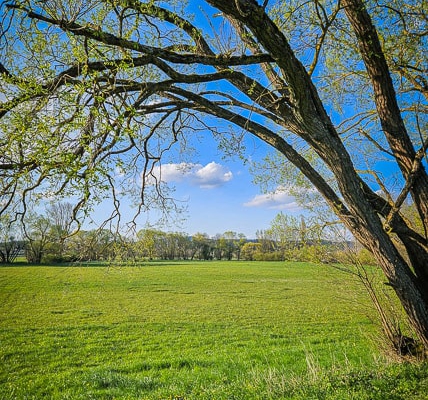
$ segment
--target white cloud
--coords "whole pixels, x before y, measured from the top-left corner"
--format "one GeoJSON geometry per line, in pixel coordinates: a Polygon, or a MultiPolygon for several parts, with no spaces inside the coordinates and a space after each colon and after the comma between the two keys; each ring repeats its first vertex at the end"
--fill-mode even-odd
{"type": "Polygon", "coordinates": [[[195,169],[195,177],[200,187],[205,188],[213,188],[221,185],[229,181],[233,178],[232,172],[228,170],[223,166],[214,162],[212,162],[199,169],[195,169]]]}
{"type": "Polygon", "coordinates": [[[270,193],[264,194],[260,194],[255,196],[249,201],[243,204],[248,207],[266,207],[271,209],[286,210],[293,212],[301,211],[302,207],[298,204],[295,198],[282,188],[279,188],[275,191],[270,193]]]}
{"type": "Polygon", "coordinates": [[[153,171],[154,175],[161,179],[164,182],[186,182],[199,187],[210,189],[220,186],[231,180],[233,176],[232,172],[222,165],[215,162],[211,162],[206,165],[190,163],[170,164],[164,164],[153,171]]]}

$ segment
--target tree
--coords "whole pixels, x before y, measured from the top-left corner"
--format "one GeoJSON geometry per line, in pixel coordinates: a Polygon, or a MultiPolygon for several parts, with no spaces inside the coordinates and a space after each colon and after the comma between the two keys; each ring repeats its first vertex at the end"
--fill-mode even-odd
{"type": "Polygon", "coordinates": [[[233,256],[233,255],[238,249],[237,243],[238,245],[237,233],[232,231],[227,231],[222,234],[222,238],[224,239],[224,244],[225,256],[228,261],[232,260],[233,256]]]}
{"type": "Polygon", "coordinates": [[[260,248],[261,244],[259,243],[251,242],[247,242],[242,246],[241,251],[241,255],[244,260],[249,261],[253,261],[255,257],[256,254],[260,252],[260,248]]]}
{"type": "Polygon", "coordinates": [[[275,241],[281,250],[285,250],[302,247],[305,244],[302,240],[302,231],[300,222],[298,218],[281,213],[279,213],[271,222],[269,230],[269,234],[275,241]]]}
{"type": "Polygon", "coordinates": [[[81,230],[69,238],[68,249],[72,259],[82,261],[105,261],[115,256],[114,252],[115,250],[115,236],[109,229],[94,229],[89,231],[81,230]]]}
{"type": "Polygon", "coordinates": [[[226,239],[223,235],[219,234],[217,234],[213,239],[213,257],[218,260],[222,260],[225,255],[227,252],[227,243],[226,239]]]}
{"type": "Polygon", "coordinates": [[[264,253],[272,252],[277,250],[277,245],[269,230],[258,230],[256,233],[256,237],[258,242],[260,245],[260,250],[263,254],[264,253]]]}
{"type": "Polygon", "coordinates": [[[66,242],[66,239],[72,234],[74,220],[73,205],[67,202],[54,202],[47,208],[46,213],[51,223],[50,234],[51,251],[56,260],[60,261],[63,260],[66,242]]]}
{"type": "Polygon", "coordinates": [[[7,215],[0,216],[0,264],[8,263],[12,263],[23,249],[24,247],[24,242],[21,240],[17,240],[16,236],[17,234],[15,227],[13,223],[7,215]]]}
{"type": "Polygon", "coordinates": [[[26,257],[28,262],[31,263],[40,264],[45,253],[46,249],[50,242],[50,234],[51,225],[50,220],[45,216],[32,213],[27,215],[24,224],[24,233],[27,240],[26,249],[26,257]]]}
{"type": "Polygon", "coordinates": [[[193,255],[194,251],[192,243],[191,237],[184,233],[177,232],[174,235],[177,245],[177,252],[176,257],[177,257],[184,260],[191,259],[193,255]]]}
{"type": "Polygon", "coordinates": [[[95,2],[11,0],[2,4],[1,80],[0,133],[1,208],[22,213],[29,199],[41,197],[45,191],[59,194],[81,193],[77,208],[89,207],[109,190],[118,209],[120,188],[141,187],[140,205],[150,207],[156,199],[165,207],[169,196],[161,196],[163,184],[153,170],[175,142],[186,144],[191,133],[200,129],[211,130],[226,150],[233,154],[241,150],[239,139],[246,133],[260,139],[282,156],[282,170],[291,165],[298,169],[304,181],[315,187],[329,206],[358,241],[372,253],[401,302],[419,339],[428,349],[428,176],[426,170],[427,138],[424,101],[428,96],[424,45],[426,38],[426,5],[422,0],[379,2],[368,0],[262,2],[251,0],[223,0],[189,1],[189,5],[209,6],[210,25],[186,16],[183,2],[170,1],[162,3],[131,0],[107,0],[95,2]],[[413,202],[424,227],[422,234],[412,228],[400,211],[407,197],[413,202]],[[399,187],[395,192],[376,167],[385,158],[397,168],[399,187]],[[220,24],[230,40],[210,34],[210,29],[220,24]],[[407,254],[407,260],[394,243],[398,239],[407,254]],[[228,123],[227,134],[220,128],[222,120],[228,123]],[[143,185],[131,184],[141,177],[143,185]]]}
{"type": "Polygon", "coordinates": [[[137,234],[137,244],[140,254],[144,257],[146,257],[151,260],[158,256],[156,247],[156,243],[160,236],[161,232],[153,229],[142,229],[137,234]]]}
{"type": "Polygon", "coordinates": [[[207,234],[198,232],[192,236],[192,241],[195,254],[196,257],[201,260],[209,260],[211,257],[211,249],[209,236],[207,234]]]}
{"type": "Polygon", "coordinates": [[[246,234],[240,233],[239,232],[238,237],[236,252],[237,258],[239,261],[241,258],[241,254],[243,246],[247,243],[247,239],[245,235],[246,234]]]}

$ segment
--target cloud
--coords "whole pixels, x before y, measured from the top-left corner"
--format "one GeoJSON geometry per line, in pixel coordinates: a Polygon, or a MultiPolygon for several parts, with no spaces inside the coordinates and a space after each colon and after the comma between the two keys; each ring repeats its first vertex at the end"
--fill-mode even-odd
{"type": "Polygon", "coordinates": [[[195,177],[200,187],[205,188],[213,188],[221,185],[229,181],[233,178],[233,173],[221,165],[214,162],[212,162],[201,168],[197,167],[195,171],[195,177]]]}
{"type": "Polygon", "coordinates": [[[247,207],[266,207],[271,209],[286,210],[293,212],[301,211],[302,207],[298,204],[294,196],[290,195],[284,188],[279,188],[275,191],[270,193],[256,195],[249,201],[243,204],[247,207]]]}
{"type": "Polygon", "coordinates": [[[195,186],[199,186],[201,188],[211,189],[222,185],[234,178],[232,172],[222,165],[215,162],[211,162],[206,165],[190,163],[171,164],[165,164],[155,169],[154,174],[164,182],[185,182],[195,186]]]}

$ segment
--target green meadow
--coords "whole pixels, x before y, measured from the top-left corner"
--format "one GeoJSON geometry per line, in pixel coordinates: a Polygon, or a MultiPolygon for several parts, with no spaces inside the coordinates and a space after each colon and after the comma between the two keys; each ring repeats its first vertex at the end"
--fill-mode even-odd
{"type": "Polygon", "coordinates": [[[305,263],[261,262],[160,262],[137,266],[13,266],[0,268],[0,399],[310,399],[428,399],[428,364],[390,362],[384,357],[378,345],[379,326],[365,290],[353,277],[330,267],[305,263]]]}

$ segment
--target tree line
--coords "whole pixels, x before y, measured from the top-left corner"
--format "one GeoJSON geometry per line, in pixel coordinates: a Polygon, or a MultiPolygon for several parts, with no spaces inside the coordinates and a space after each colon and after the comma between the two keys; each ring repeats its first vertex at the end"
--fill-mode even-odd
{"type": "Polygon", "coordinates": [[[75,233],[76,228],[73,218],[73,205],[66,203],[57,203],[48,207],[43,214],[32,213],[19,225],[8,220],[3,216],[0,220],[1,235],[0,240],[0,263],[11,263],[19,256],[24,256],[29,263],[55,263],[81,261],[101,261],[134,262],[149,260],[214,260],[279,261],[286,260],[331,262],[343,259],[341,253],[354,244],[339,237],[329,238],[323,234],[323,228],[318,222],[302,217],[292,217],[279,213],[267,229],[256,231],[256,238],[248,239],[244,234],[229,230],[211,237],[205,233],[188,234],[183,232],[166,232],[159,229],[149,228],[142,229],[131,235],[127,235],[107,229],[80,230],[75,233]]]}

